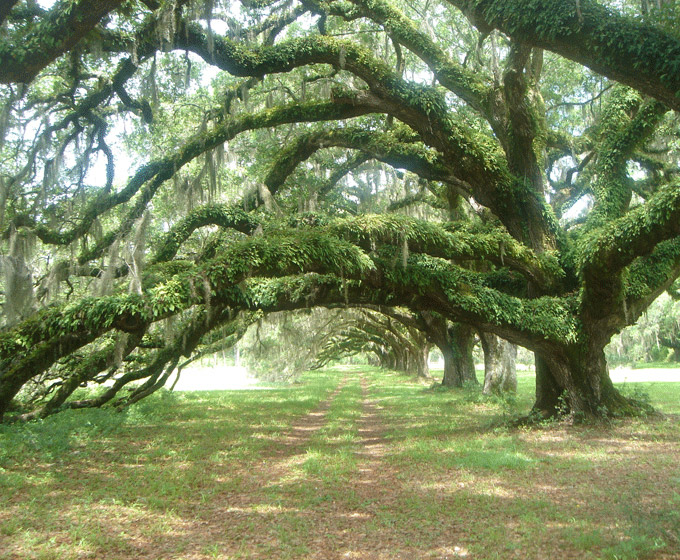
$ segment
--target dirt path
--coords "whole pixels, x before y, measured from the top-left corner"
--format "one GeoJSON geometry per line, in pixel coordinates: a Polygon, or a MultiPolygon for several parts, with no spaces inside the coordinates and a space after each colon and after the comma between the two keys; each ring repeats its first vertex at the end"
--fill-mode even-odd
{"type": "MultiPolygon", "coordinates": [[[[260,465],[248,473],[247,485],[251,490],[265,486],[270,486],[285,482],[290,475],[293,468],[302,462],[306,450],[313,435],[321,429],[326,423],[326,417],[334,400],[349,380],[345,377],[341,379],[332,393],[313,410],[296,421],[278,441],[278,446],[260,465]]],[[[230,493],[227,500],[230,506],[226,508],[226,513],[244,511],[254,503],[262,500],[256,493],[245,488],[241,491],[230,493]]],[[[219,523],[219,517],[215,521],[219,523]]]]}
{"type": "MultiPolygon", "coordinates": [[[[404,523],[418,503],[404,504],[409,490],[400,477],[398,468],[390,463],[391,442],[386,437],[387,429],[381,418],[381,403],[372,396],[371,383],[367,375],[360,373],[340,380],[334,390],[315,409],[296,420],[261,456],[258,462],[243,465],[237,473],[235,465],[225,464],[224,489],[205,502],[198,502],[183,512],[185,523],[179,527],[178,541],[192,542],[192,549],[179,556],[170,554],[178,545],[171,540],[140,556],[149,558],[167,551],[167,558],[191,560],[246,558],[250,560],[268,559],[315,560],[402,560],[457,558],[464,557],[445,547],[434,547],[429,540],[429,551],[424,557],[421,546],[422,528],[416,523],[404,523]],[[340,393],[349,405],[333,406],[340,393]],[[317,470],[310,468],[309,461],[318,460],[317,470]]],[[[442,535],[429,535],[427,539],[446,539],[456,528],[449,526],[442,535]]]]}
{"type": "MultiPolygon", "coordinates": [[[[456,523],[440,524],[436,534],[428,534],[428,529],[415,523],[403,523],[404,517],[410,515],[403,509],[425,505],[415,501],[410,505],[404,506],[412,493],[400,475],[399,469],[390,463],[391,443],[386,437],[387,430],[380,413],[382,407],[380,401],[372,397],[370,383],[366,376],[361,372],[360,381],[362,390],[361,417],[358,423],[359,447],[356,452],[359,462],[356,474],[347,483],[345,490],[353,499],[345,504],[339,504],[334,516],[330,514],[324,521],[331,524],[329,539],[324,547],[320,547],[303,558],[338,560],[418,560],[423,559],[438,560],[468,558],[469,554],[465,549],[456,545],[460,536],[460,529],[456,523]],[[424,539],[428,544],[427,551],[420,543],[424,539]]],[[[436,506],[437,499],[428,506],[436,506]]]]}
{"type": "MultiPolygon", "coordinates": [[[[275,558],[279,537],[274,535],[274,529],[279,518],[295,515],[316,515],[316,512],[300,512],[284,498],[274,501],[261,494],[273,488],[295,485],[295,473],[303,461],[313,436],[323,428],[327,421],[327,415],[335,399],[349,381],[345,376],[327,397],[313,410],[298,419],[277,439],[276,444],[257,464],[248,465],[248,470],[236,474],[241,482],[237,488],[224,491],[209,503],[203,504],[195,511],[196,518],[189,529],[190,539],[194,546],[194,552],[182,557],[182,560],[203,560],[210,557],[224,559],[238,558],[259,559],[275,558]],[[204,550],[214,550],[213,556],[206,556],[204,550]]],[[[229,477],[234,478],[235,472],[229,471],[229,477]]]]}
{"type": "Polygon", "coordinates": [[[290,428],[283,440],[289,453],[293,453],[306,445],[314,434],[320,430],[326,423],[326,416],[334,400],[348,382],[348,378],[344,377],[338,384],[328,398],[321,402],[317,408],[303,417],[290,428]]]}
{"type": "Polygon", "coordinates": [[[345,378],[317,408],[295,422],[281,439],[282,446],[251,472],[243,488],[224,496],[225,506],[200,515],[205,520],[197,537],[224,543],[219,548],[225,552],[228,559],[238,548],[243,558],[296,558],[334,560],[349,559],[375,560],[405,558],[394,551],[398,533],[366,531],[366,525],[380,523],[382,514],[399,493],[397,474],[383,463],[387,445],[384,435],[386,430],[379,416],[380,405],[370,396],[370,382],[362,373],[358,380],[361,388],[360,415],[356,421],[357,438],[351,443],[357,464],[350,476],[342,480],[338,488],[329,488],[327,483],[303,472],[301,467],[319,439],[314,436],[328,424],[328,413],[339,393],[352,382],[356,388],[357,378],[345,378]]]}
{"type": "Polygon", "coordinates": [[[384,438],[385,427],[379,416],[379,403],[370,396],[369,383],[365,375],[361,374],[360,379],[362,391],[362,414],[357,426],[360,439],[357,454],[359,461],[356,475],[348,482],[347,491],[354,496],[353,502],[359,506],[340,513],[334,520],[335,530],[339,534],[332,549],[320,550],[312,557],[319,558],[368,559],[397,558],[389,555],[390,545],[389,541],[383,540],[371,542],[367,537],[365,529],[366,524],[374,523],[383,508],[388,506],[399,486],[394,474],[384,463],[387,443],[384,438]]]}

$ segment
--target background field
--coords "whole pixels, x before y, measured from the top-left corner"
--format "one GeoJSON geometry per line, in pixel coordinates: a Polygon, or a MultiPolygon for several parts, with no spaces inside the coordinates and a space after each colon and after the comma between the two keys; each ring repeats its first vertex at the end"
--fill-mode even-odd
{"type": "Polygon", "coordinates": [[[453,391],[430,387],[396,374],[363,367],[307,373],[301,383],[253,391],[162,392],[119,414],[109,410],[68,411],[39,422],[0,428],[0,559],[150,558],[162,559],[309,558],[399,559],[404,558],[544,559],[549,558],[663,559],[680,558],[680,382],[626,383],[623,390],[648,399],[663,415],[576,427],[556,422],[534,429],[509,428],[509,421],[528,410],[532,402],[533,376],[521,373],[519,394],[513,399],[484,398],[475,390],[453,391]]]}

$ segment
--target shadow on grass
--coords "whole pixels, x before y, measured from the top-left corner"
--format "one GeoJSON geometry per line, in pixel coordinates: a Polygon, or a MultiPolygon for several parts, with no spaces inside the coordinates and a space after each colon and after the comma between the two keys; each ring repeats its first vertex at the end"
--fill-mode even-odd
{"type": "Polygon", "coordinates": [[[503,414],[499,403],[474,402],[455,392],[432,392],[379,372],[369,372],[369,391],[385,429],[382,456],[372,461],[359,453],[367,441],[356,435],[363,408],[357,384],[353,380],[328,408],[325,425],[307,439],[292,444],[286,439],[292,426],[321,403],[337,384],[339,378],[319,376],[310,387],[249,393],[189,394],[159,397],[120,415],[107,411],[87,411],[79,416],[60,415],[13,432],[1,429],[0,497],[6,505],[0,513],[0,548],[7,558],[249,558],[490,558],[632,558],[680,552],[677,536],[680,532],[677,458],[679,431],[677,423],[620,422],[601,428],[551,426],[541,431],[488,430],[488,414],[503,414]]]}

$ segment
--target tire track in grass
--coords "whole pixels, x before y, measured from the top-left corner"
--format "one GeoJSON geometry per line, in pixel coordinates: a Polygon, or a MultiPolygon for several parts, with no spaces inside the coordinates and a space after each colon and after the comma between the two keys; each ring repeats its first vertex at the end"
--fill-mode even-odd
{"type": "Polygon", "coordinates": [[[384,462],[388,444],[385,438],[386,429],[379,414],[380,407],[379,402],[370,396],[370,383],[363,371],[360,375],[360,383],[362,392],[361,417],[358,423],[359,447],[356,452],[359,462],[356,474],[348,486],[349,506],[342,516],[342,538],[329,558],[367,560],[398,557],[385,539],[386,535],[382,532],[376,540],[373,534],[373,528],[382,511],[394,500],[400,486],[394,472],[384,462]]]}
{"type": "Polygon", "coordinates": [[[441,499],[418,495],[404,486],[401,469],[389,460],[393,445],[382,416],[382,406],[368,374],[361,372],[355,376],[345,376],[325,399],[312,411],[299,418],[279,437],[276,449],[252,462],[247,479],[236,491],[221,494],[218,500],[209,503],[192,530],[192,544],[200,543],[193,554],[182,556],[182,560],[233,559],[330,560],[396,560],[465,558],[469,554],[455,546],[457,526],[450,526],[441,534],[434,532],[424,534],[418,519],[418,509],[425,507],[428,511],[441,505],[441,499]]]}
{"type": "Polygon", "coordinates": [[[372,394],[370,378],[362,372],[356,377],[344,377],[330,395],[313,410],[294,422],[278,442],[277,448],[253,464],[247,479],[240,489],[222,495],[220,501],[209,504],[194,529],[194,537],[201,543],[200,552],[182,558],[194,560],[212,557],[231,560],[237,558],[259,559],[392,560],[419,558],[419,551],[405,541],[398,518],[403,485],[398,472],[386,459],[391,444],[385,437],[387,431],[380,414],[381,404],[372,394]],[[207,546],[214,546],[212,555],[206,555],[207,546]]]}
{"type": "Polygon", "coordinates": [[[370,490],[375,485],[391,481],[389,473],[384,467],[383,463],[387,444],[384,436],[386,431],[378,412],[379,406],[376,400],[369,397],[369,383],[364,374],[362,374],[360,380],[362,391],[362,414],[358,430],[361,440],[361,448],[357,453],[362,462],[358,470],[359,477],[356,483],[357,487],[370,490]]]}
{"type": "Polygon", "coordinates": [[[306,415],[298,422],[292,425],[284,440],[287,450],[295,450],[307,444],[314,434],[320,430],[326,423],[326,417],[334,401],[347,383],[347,375],[340,380],[337,386],[329,396],[325,400],[321,402],[317,408],[306,415]]]}
{"type": "Polygon", "coordinates": [[[277,454],[273,456],[266,469],[266,476],[271,484],[284,480],[290,475],[295,466],[304,462],[304,456],[312,439],[327,423],[327,416],[335,400],[348,383],[348,377],[344,376],[330,395],[313,410],[305,415],[297,422],[292,425],[281,441],[283,445],[277,454]]]}
{"type": "Polygon", "coordinates": [[[371,435],[364,420],[366,391],[356,377],[345,376],[330,396],[314,410],[292,425],[282,440],[283,445],[263,462],[254,466],[251,482],[236,501],[230,500],[229,506],[215,512],[214,522],[210,526],[227,558],[276,559],[342,558],[336,550],[346,551],[350,539],[355,538],[353,528],[361,519],[349,511],[345,498],[349,498],[353,507],[357,506],[355,483],[358,465],[365,462],[361,454],[371,435]],[[359,426],[365,431],[366,436],[359,434],[359,426]],[[225,539],[225,528],[230,535],[225,539]]]}
{"type": "MultiPolygon", "coordinates": [[[[341,560],[347,559],[378,560],[403,558],[394,552],[392,535],[387,536],[380,528],[382,514],[399,495],[400,483],[394,471],[386,465],[384,460],[388,446],[385,436],[386,430],[379,413],[380,403],[370,395],[370,382],[364,373],[360,371],[358,379],[360,393],[353,403],[353,410],[344,410],[344,417],[357,416],[352,428],[351,451],[354,463],[353,468],[338,478],[339,486],[336,490],[321,482],[318,492],[327,494],[332,499],[322,499],[307,510],[298,514],[298,518],[313,523],[313,532],[303,542],[305,553],[291,557],[308,559],[341,560]]],[[[311,480],[307,480],[308,489],[315,483],[311,480]]],[[[327,453],[328,462],[332,461],[332,453],[327,453]]]]}
{"type": "Polygon", "coordinates": [[[341,533],[332,551],[320,551],[308,558],[336,560],[413,560],[423,558],[434,560],[469,558],[467,550],[455,545],[460,535],[456,524],[440,527],[441,532],[428,534],[413,517],[413,508],[425,508],[435,512],[441,502],[437,499],[420,498],[404,485],[403,474],[400,469],[389,462],[389,455],[393,451],[391,442],[387,436],[388,430],[381,413],[382,407],[380,400],[372,395],[371,382],[363,371],[359,376],[362,392],[362,415],[358,423],[359,447],[356,452],[359,462],[356,474],[346,488],[349,498],[345,503],[345,510],[338,523],[341,533]]]}
{"type": "Polygon", "coordinates": [[[350,540],[356,536],[355,525],[361,521],[354,510],[359,506],[356,482],[360,477],[359,466],[365,462],[361,454],[364,450],[364,445],[370,443],[359,430],[365,429],[365,409],[366,389],[362,387],[360,377],[355,376],[342,389],[340,396],[332,403],[324,424],[311,438],[302,460],[291,466],[290,480],[278,487],[272,488],[273,494],[290,508],[277,520],[279,529],[277,555],[281,558],[317,558],[322,559],[342,558],[338,550],[346,551],[350,540]]]}

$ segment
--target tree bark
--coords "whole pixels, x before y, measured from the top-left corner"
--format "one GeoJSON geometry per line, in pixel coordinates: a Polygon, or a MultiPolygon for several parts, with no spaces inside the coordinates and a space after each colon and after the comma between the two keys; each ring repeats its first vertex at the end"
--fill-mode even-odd
{"type": "Polygon", "coordinates": [[[580,19],[572,3],[555,0],[536,2],[529,0],[515,0],[510,7],[505,0],[449,0],[458,7],[480,31],[487,33],[494,29],[498,29],[531,45],[551,51],[588,67],[592,70],[656,98],[676,110],[680,108],[680,99],[676,94],[680,85],[680,74],[671,70],[680,55],[675,37],[648,24],[640,23],[634,19],[616,14],[592,0],[580,0],[580,19]],[[666,57],[653,58],[653,53],[669,53],[666,57]],[[536,26],[537,21],[553,22],[544,26],[536,26]]]}
{"type": "Polygon", "coordinates": [[[575,420],[639,414],[650,409],[645,404],[624,397],[614,386],[610,378],[603,345],[592,346],[581,344],[553,352],[536,354],[536,401],[533,412],[541,417],[561,415],[569,415],[575,420]]]}
{"type": "Polygon", "coordinates": [[[44,17],[42,24],[24,36],[23,49],[8,50],[6,44],[4,51],[0,57],[0,83],[28,83],[46,66],[64,53],[70,51],[78,42],[95,28],[105,16],[122,4],[124,0],[90,0],[77,2],[62,2],[53,7],[44,17]]]}
{"type": "Polygon", "coordinates": [[[472,327],[462,324],[456,324],[449,329],[450,342],[451,340],[450,357],[453,367],[446,369],[446,354],[445,357],[445,372],[442,382],[442,386],[453,387],[462,387],[469,384],[475,385],[479,384],[476,375],[473,356],[472,352],[474,347],[475,339],[472,327]]]}
{"type": "Polygon", "coordinates": [[[501,394],[505,392],[515,392],[517,388],[516,366],[517,346],[504,340],[494,334],[483,332],[479,332],[484,354],[484,358],[485,372],[483,394],[487,395],[496,394],[501,394]]]}
{"type": "Polygon", "coordinates": [[[474,345],[474,332],[472,328],[463,324],[452,324],[442,315],[429,311],[421,311],[419,315],[422,329],[426,334],[428,340],[439,348],[444,360],[444,372],[441,385],[451,387],[462,387],[467,383],[478,384],[475,372],[472,352],[474,345]]]}
{"type": "Polygon", "coordinates": [[[429,378],[430,376],[428,361],[431,344],[426,342],[420,346],[412,353],[415,363],[415,374],[420,378],[429,378]]]}
{"type": "Polygon", "coordinates": [[[462,382],[458,385],[455,384],[458,377],[456,371],[456,364],[454,355],[454,351],[451,345],[445,345],[438,347],[442,353],[444,361],[444,371],[442,381],[442,385],[447,386],[462,386],[462,382]]]}
{"type": "Polygon", "coordinates": [[[560,399],[563,390],[553,376],[548,364],[537,352],[535,355],[535,370],[536,374],[535,389],[535,402],[533,406],[533,412],[543,418],[555,416],[559,407],[560,399]]]}

